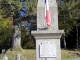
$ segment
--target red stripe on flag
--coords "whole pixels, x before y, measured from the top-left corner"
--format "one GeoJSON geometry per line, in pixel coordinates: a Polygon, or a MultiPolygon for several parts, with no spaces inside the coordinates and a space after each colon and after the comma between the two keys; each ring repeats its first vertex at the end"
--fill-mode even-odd
{"type": "Polygon", "coordinates": [[[50,11],[48,10],[46,10],[46,18],[45,16],[47,24],[49,27],[50,25],[51,20],[50,15],[50,11]]]}

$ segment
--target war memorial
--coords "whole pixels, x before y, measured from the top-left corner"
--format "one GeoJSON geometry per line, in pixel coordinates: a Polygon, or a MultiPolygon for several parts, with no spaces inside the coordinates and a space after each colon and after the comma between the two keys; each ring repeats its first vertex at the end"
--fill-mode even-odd
{"type": "Polygon", "coordinates": [[[49,28],[47,25],[45,18],[44,19],[45,13],[45,9],[44,0],[38,0],[37,11],[37,29],[38,30],[34,31],[31,32],[35,38],[36,42],[36,60],[61,60],[61,54],[60,43],[60,39],[62,35],[64,32],[64,30],[59,30],[58,25],[58,8],[56,0],[48,0],[49,7],[51,18],[51,22],[49,28]]]}

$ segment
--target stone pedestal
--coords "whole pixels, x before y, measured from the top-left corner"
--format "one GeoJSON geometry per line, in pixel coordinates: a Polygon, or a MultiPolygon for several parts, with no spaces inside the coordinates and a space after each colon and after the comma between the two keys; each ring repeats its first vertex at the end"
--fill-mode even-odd
{"type": "Polygon", "coordinates": [[[61,60],[60,38],[61,38],[61,36],[63,34],[64,31],[63,30],[41,30],[41,31],[32,31],[32,34],[33,34],[36,40],[36,60],[61,60]],[[43,47],[45,45],[46,42],[49,42],[50,44],[53,44],[53,47],[54,49],[51,50],[48,46],[47,48],[45,47],[42,49],[44,53],[43,54],[45,53],[46,55],[44,55],[43,57],[40,56],[40,53],[43,53],[40,51],[41,50],[40,45],[43,43],[43,47]],[[52,52],[53,55],[55,55],[55,56],[52,56],[50,57],[50,56],[49,57],[48,56],[46,57],[46,55],[51,55],[51,53],[50,52],[52,52]],[[52,51],[52,50],[54,50],[52,51]],[[49,48],[49,49],[48,48],[49,48]],[[45,49],[46,49],[46,50],[45,49]],[[45,52],[46,51],[46,52],[45,52]]]}

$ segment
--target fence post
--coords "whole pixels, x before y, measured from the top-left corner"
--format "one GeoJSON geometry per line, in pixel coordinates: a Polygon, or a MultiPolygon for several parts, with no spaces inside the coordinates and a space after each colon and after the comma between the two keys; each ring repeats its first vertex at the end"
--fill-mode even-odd
{"type": "Polygon", "coordinates": [[[3,60],[8,60],[8,58],[5,54],[2,59],[3,60]]]}
{"type": "Polygon", "coordinates": [[[20,60],[20,54],[17,54],[16,56],[16,60],[20,60]]]}

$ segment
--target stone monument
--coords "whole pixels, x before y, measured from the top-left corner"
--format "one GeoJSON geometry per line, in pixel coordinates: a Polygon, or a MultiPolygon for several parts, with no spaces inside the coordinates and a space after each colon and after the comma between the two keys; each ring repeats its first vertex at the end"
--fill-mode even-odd
{"type": "Polygon", "coordinates": [[[51,24],[50,28],[47,28],[47,24],[45,18],[44,17],[45,13],[44,10],[45,12],[44,4],[44,0],[38,0],[37,11],[37,30],[35,31],[30,32],[32,33],[36,40],[36,60],[61,60],[61,54],[60,43],[60,39],[62,35],[64,32],[64,30],[58,30],[58,9],[56,0],[48,0],[49,4],[49,7],[51,15],[51,24]]]}

